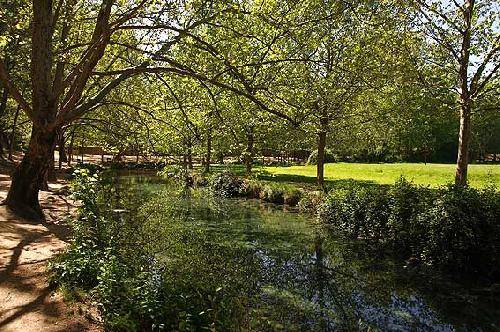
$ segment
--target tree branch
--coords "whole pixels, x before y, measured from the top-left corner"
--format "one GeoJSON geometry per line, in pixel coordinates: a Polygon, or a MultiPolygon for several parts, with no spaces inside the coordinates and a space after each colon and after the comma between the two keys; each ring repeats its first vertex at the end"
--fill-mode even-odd
{"type": "Polygon", "coordinates": [[[4,86],[9,92],[12,97],[19,105],[31,120],[35,120],[34,119],[33,111],[28,102],[26,101],[17,88],[12,82],[8,73],[5,67],[4,61],[0,57],[0,80],[4,86]]]}

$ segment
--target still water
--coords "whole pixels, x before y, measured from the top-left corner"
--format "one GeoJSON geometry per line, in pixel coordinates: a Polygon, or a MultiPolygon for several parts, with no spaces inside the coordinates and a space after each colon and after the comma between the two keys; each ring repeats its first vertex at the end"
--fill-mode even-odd
{"type": "Polygon", "coordinates": [[[154,254],[150,264],[163,266],[162,272],[172,277],[171,283],[182,283],[183,297],[200,296],[202,288],[212,288],[219,297],[232,298],[225,304],[231,307],[224,312],[229,312],[238,319],[241,330],[268,331],[500,331],[500,287],[485,286],[476,281],[453,276],[442,276],[405,268],[403,262],[366,248],[361,242],[352,243],[340,240],[317,224],[314,217],[256,200],[216,199],[203,190],[185,192],[154,176],[128,174],[117,176],[110,176],[108,180],[113,190],[109,198],[114,212],[127,223],[139,223],[140,231],[145,236],[140,248],[154,254]]]}

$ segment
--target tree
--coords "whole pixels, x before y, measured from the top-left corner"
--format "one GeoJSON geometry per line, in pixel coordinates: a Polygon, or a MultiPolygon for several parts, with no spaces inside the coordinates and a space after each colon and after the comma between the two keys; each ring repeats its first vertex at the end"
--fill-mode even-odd
{"type": "Polygon", "coordinates": [[[76,0],[66,1],[39,0],[32,3],[31,68],[30,77],[31,93],[23,95],[7,71],[4,59],[0,59],[0,80],[31,121],[32,129],[28,149],[21,162],[12,176],[12,183],[5,203],[15,212],[29,218],[44,218],[38,200],[38,192],[45,182],[53,155],[57,138],[63,128],[84,115],[100,107],[109,93],[130,77],[143,73],[168,73],[189,77],[231,90],[248,98],[269,112],[279,114],[254,97],[251,88],[239,89],[220,81],[219,76],[209,77],[202,72],[193,70],[168,56],[172,47],[186,38],[206,51],[206,43],[192,32],[221,15],[239,14],[238,6],[230,1],[218,2],[216,8],[211,8],[212,2],[201,2],[198,8],[196,3],[187,3],[183,1],[175,1],[163,4],[144,0],[121,2],[106,0],[95,2],[85,2],[81,7],[76,0]],[[149,66],[154,61],[161,61],[161,66],[149,66]],[[163,32],[160,37],[150,32],[159,30],[163,32]],[[161,44],[153,52],[148,46],[161,44]],[[142,41],[147,47],[139,47],[142,41]],[[209,7],[209,11],[202,10],[209,7]]]}
{"type": "Polygon", "coordinates": [[[360,1],[355,4],[335,1],[312,1],[307,11],[310,17],[290,42],[292,48],[300,49],[302,61],[293,64],[280,79],[290,88],[284,93],[276,91],[277,99],[286,99],[288,105],[306,110],[304,120],[308,120],[303,128],[317,135],[317,185],[324,187],[324,171],[325,151],[329,134],[337,134],[334,130],[349,117],[355,116],[358,96],[369,90],[383,95],[385,85],[395,74],[400,61],[398,53],[388,51],[392,45],[401,39],[401,33],[395,29],[392,7],[376,6],[369,2],[360,1]],[[315,17],[327,19],[314,19],[315,17]]]}
{"type": "Polygon", "coordinates": [[[496,0],[468,0],[458,1],[436,0],[414,0],[419,12],[417,16],[419,25],[428,38],[431,47],[435,49],[433,56],[427,58],[428,61],[436,65],[436,70],[444,70],[455,75],[456,79],[453,88],[457,95],[457,101],[460,112],[460,122],[458,152],[455,179],[455,184],[463,186],[467,184],[467,173],[470,154],[472,119],[475,103],[494,90],[489,88],[491,82],[498,79],[498,70],[500,66],[500,36],[498,32],[498,11],[500,7],[500,2],[496,0]]]}

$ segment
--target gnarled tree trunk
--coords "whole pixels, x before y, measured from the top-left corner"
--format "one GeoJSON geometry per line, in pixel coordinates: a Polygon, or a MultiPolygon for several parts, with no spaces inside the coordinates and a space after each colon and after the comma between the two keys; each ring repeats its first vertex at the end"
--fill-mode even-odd
{"type": "MultiPolygon", "coordinates": [[[[0,126],[0,158],[4,158],[4,152],[5,148],[9,145],[8,140],[7,134],[4,131],[5,129],[1,123],[0,126]]],[[[0,119],[4,116],[7,108],[8,91],[4,86],[0,99],[0,119]]]]}
{"type": "Polygon", "coordinates": [[[13,154],[15,139],[17,123],[18,118],[21,107],[18,104],[14,118],[13,126],[12,128],[10,140],[9,150],[8,155],[8,159],[12,161],[13,159],[13,154]]]}
{"type": "Polygon", "coordinates": [[[189,140],[188,144],[187,155],[187,159],[188,167],[189,169],[193,169],[193,162],[192,145],[191,140],[189,140]]]}
{"type": "Polygon", "coordinates": [[[55,142],[57,134],[54,130],[49,131],[44,128],[34,125],[32,131],[27,153],[12,175],[12,183],[7,197],[5,202],[7,206],[17,214],[23,217],[31,219],[43,219],[44,216],[38,200],[38,194],[43,185],[46,178],[54,150],[55,142]]]}
{"type": "Polygon", "coordinates": [[[67,162],[68,160],[66,152],[66,143],[65,136],[63,131],[60,132],[58,139],[59,163],[62,164],[63,162],[67,162]]]}

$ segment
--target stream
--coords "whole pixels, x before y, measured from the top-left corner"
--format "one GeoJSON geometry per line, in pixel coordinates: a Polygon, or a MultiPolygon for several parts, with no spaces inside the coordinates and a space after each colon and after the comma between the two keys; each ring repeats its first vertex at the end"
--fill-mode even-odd
{"type": "Polygon", "coordinates": [[[340,240],[317,224],[315,216],[299,213],[294,209],[253,200],[213,198],[206,190],[181,191],[155,176],[129,172],[119,175],[107,175],[107,183],[112,189],[109,199],[112,212],[128,223],[138,224],[144,236],[143,249],[152,253],[151,264],[165,266],[175,282],[190,283],[185,288],[196,292],[198,287],[212,287],[222,296],[234,298],[231,310],[241,312],[242,330],[325,331],[376,330],[389,331],[500,331],[500,287],[484,285],[474,279],[457,276],[445,276],[404,267],[404,262],[365,247],[363,243],[340,240]]]}

